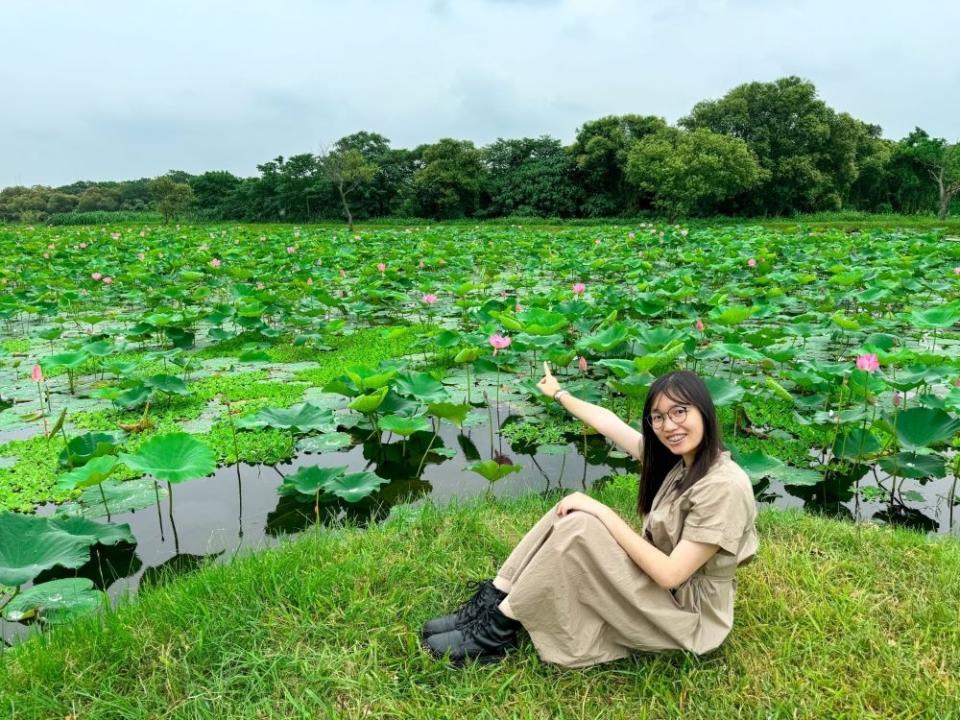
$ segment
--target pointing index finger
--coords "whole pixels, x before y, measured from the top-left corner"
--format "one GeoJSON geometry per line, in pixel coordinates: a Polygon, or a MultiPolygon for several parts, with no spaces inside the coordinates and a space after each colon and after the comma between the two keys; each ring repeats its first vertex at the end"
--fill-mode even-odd
{"type": "Polygon", "coordinates": [[[550,376],[552,375],[551,371],[548,364],[548,361],[544,360],[544,369],[545,375],[550,376]]]}

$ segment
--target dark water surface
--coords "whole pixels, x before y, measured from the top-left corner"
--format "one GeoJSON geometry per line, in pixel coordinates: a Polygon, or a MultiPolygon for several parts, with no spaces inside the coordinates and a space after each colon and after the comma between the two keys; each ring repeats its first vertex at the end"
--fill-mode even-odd
{"type": "MultiPolygon", "coordinates": [[[[36,583],[63,577],[87,576],[113,599],[194,569],[207,560],[227,562],[239,551],[265,548],[278,544],[283,537],[300,532],[318,520],[313,503],[277,494],[284,477],[305,466],[347,466],[349,472],[368,470],[390,481],[363,503],[321,506],[319,519],[323,524],[349,516],[361,524],[386,518],[392,506],[405,503],[420,504],[428,499],[442,505],[454,499],[470,499],[490,492],[498,498],[536,492],[584,490],[619,473],[634,471],[636,463],[630,458],[611,457],[612,446],[596,434],[567,443],[565,454],[537,452],[535,447],[511,443],[497,436],[491,448],[489,425],[480,425],[461,431],[444,423],[418,478],[417,469],[433,433],[416,433],[404,442],[395,437],[382,444],[366,431],[356,431],[355,444],[339,451],[320,454],[300,453],[290,462],[275,466],[240,464],[221,467],[211,476],[171,486],[170,497],[161,497],[158,503],[138,510],[111,514],[111,522],[129,525],[138,543],[93,547],[91,561],[76,571],[57,567],[38,576],[36,583]],[[522,465],[524,470],[492,483],[466,468],[475,461],[491,458],[522,465]],[[432,452],[441,447],[456,451],[450,459],[432,452]]],[[[936,479],[921,487],[916,480],[905,480],[903,489],[918,489],[926,499],[923,503],[895,504],[893,512],[887,502],[863,502],[850,486],[861,474],[860,487],[877,484],[872,470],[858,469],[848,478],[830,478],[814,487],[789,486],[765,481],[755,486],[759,507],[798,507],[844,519],[896,522],[927,533],[955,533],[960,522],[960,509],[946,507],[953,478],[936,479]]],[[[3,637],[11,642],[32,630],[20,624],[3,623],[3,637]]],[[[51,515],[57,508],[51,504],[37,509],[40,515],[51,515]]]]}

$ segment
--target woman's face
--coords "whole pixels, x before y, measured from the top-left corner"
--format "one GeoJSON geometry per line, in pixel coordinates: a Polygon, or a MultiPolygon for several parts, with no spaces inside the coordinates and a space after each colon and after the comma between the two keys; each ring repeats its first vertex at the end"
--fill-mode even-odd
{"type": "Polygon", "coordinates": [[[691,404],[674,400],[662,392],[652,404],[648,421],[660,441],[674,454],[683,456],[685,464],[689,466],[695,458],[697,449],[703,438],[703,417],[697,407],[691,404]]]}

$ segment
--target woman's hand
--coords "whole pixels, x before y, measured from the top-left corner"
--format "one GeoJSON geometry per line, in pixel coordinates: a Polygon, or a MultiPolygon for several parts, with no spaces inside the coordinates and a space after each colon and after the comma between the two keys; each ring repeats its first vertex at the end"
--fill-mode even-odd
{"type": "Polygon", "coordinates": [[[542,393],[552,398],[554,393],[556,393],[560,388],[560,384],[552,374],[547,361],[544,361],[544,376],[538,383],[538,387],[542,393]]]}
{"type": "Polygon", "coordinates": [[[586,512],[600,518],[602,513],[608,509],[606,505],[580,492],[575,492],[563,498],[558,504],[556,512],[560,516],[564,516],[571,511],[579,511],[586,512]]]}

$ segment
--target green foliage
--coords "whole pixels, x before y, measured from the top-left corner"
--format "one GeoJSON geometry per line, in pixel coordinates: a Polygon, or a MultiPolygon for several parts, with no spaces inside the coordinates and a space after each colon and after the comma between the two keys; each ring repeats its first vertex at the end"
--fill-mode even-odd
{"type": "Polygon", "coordinates": [[[666,128],[647,136],[634,145],[628,155],[626,177],[636,187],[654,198],[654,205],[672,220],[682,215],[707,214],[714,212],[720,202],[745,191],[761,182],[770,173],[760,167],[755,156],[744,141],[702,129],[685,132],[671,128],[666,128]]]}

